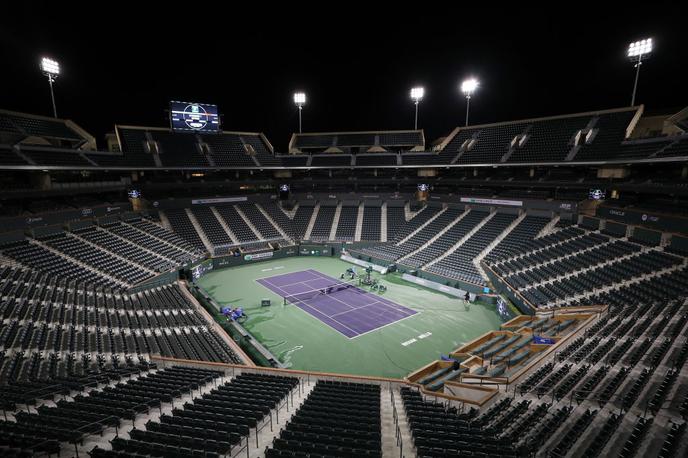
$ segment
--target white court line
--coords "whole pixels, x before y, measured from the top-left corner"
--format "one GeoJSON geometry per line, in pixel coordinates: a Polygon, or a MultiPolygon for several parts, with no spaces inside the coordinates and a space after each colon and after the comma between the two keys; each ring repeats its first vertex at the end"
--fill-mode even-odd
{"type": "Polygon", "coordinates": [[[419,311],[415,311],[417,312],[412,315],[410,315],[395,321],[389,323],[374,329],[372,329],[363,333],[357,335],[349,339],[354,339],[359,337],[379,330],[391,325],[397,324],[398,323],[409,318],[411,318],[417,315],[419,315],[422,313],[419,311]]]}
{"type": "MultiPolygon", "coordinates": [[[[389,299],[380,297],[381,298],[376,298],[376,301],[384,304],[398,311],[406,312],[408,310],[418,313],[416,311],[400,304],[395,303],[389,299]],[[406,310],[399,310],[399,307],[406,309],[406,310]]],[[[332,278],[316,270],[312,269],[308,269],[305,271],[315,274],[320,278],[325,279],[332,279],[332,278]]],[[[374,295],[373,294],[357,286],[353,287],[357,289],[357,291],[366,294],[374,295]]]]}
{"type": "Polygon", "coordinates": [[[254,279],[255,281],[259,280],[270,279],[268,278],[279,277],[294,274],[306,272],[308,272],[312,274],[312,269],[308,269],[306,270],[291,272],[283,274],[273,275],[266,277],[262,277],[254,279]]]}
{"type": "MultiPolygon", "coordinates": [[[[354,307],[350,310],[329,316],[304,301],[299,302],[325,317],[331,319],[345,328],[358,334],[351,337],[347,336],[338,330],[322,320],[318,320],[351,340],[397,323],[406,319],[420,314],[421,312],[413,310],[393,302],[385,298],[376,298],[376,301],[365,306],[358,307],[354,307]],[[401,310],[394,306],[402,307],[413,312],[412,314],[368,331],[360,333],[334,318],[333,317],[341,314],[345,314],[376,303],[380,303],[400,312],[401,310]]],[[[312,269],[300,272],[308,272],[316,274],[318,278],[328,280],[332,278],[312,269]]],[[[269,277],[259,278],[284,293],[286,293],[282,287],[274,284],[268,280],[269,277]]],[[[366,291],[355,286],[353,286],[359,291],[365,294],[371,294],[366,291]]],[[[350,307],[350,305],[338,299],[333,297],[337,301],[350,307]]],[[[299,282],[283,286],[289,286],[304,283],[304,281],[299,282]]],[[[316,316],[308,314],[315,318],[316,316]]]]}
{"type": "MultiPolygon", "coordinates": [[[[304,301],[300,301],[300,303],[312,309],[319,314],[327,318],[331,319],[343,327],[357,334],[357,331],[353,329],[333,318],[332,318],[325,314],[321,312],[317,309],[308,304],[304,301]]],[[[318,321],[327,325],[336,331],[343,335],[349,339],[353,338],[351,337],[347,336],[340,331],[330,325],[322,320],[318,319],[318,321]]],[[[282,288],[278,286],[273,284],[267,280],[263,278],[262,280],[270,284],[277,289],[278,289],[284,293],[286,293],[282,288]]],[[[314,318],[318,318],[310,314],[309,315],[314,318]]],[[[299,308],[297,304],[292,304],[297,306],[299,308]]],[[[286,296],[289,296],[288,292],[286,296]]]]}

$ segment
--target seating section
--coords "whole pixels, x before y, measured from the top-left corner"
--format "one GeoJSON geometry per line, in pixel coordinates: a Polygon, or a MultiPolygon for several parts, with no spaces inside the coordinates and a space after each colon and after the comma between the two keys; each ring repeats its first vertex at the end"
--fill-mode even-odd
{"type": "MultiPolygon", "coordinates": [[[[626,139],[626,131],[637,112],[634,108],[568,115],[457,128],[450,134],[443,148],[430,152],[422,131],[357,132],[294,134],[290,154],[276,155],[265,137],[257,133],[234,133],[225,131],[215,134],[171,131],[167,129],[115,126],[120,147],[114,152],[81,152],[76,149],[92,141],[62,120],[2,111],[0,115],[0,135],[12,146],[34,136],[43,139],[51,146],[22,145],[22,154],[34,165],[76,168],[111,167],[134,168],[222,168],[243,167],[255,169],[266,167],[360,167],[395,167],[399,161],[406,166],[427,166],[451,164],[481,164],[618,160],[628,160],[684,156],[688,154],[688,141],[685,134],[647,139],[626,139]]],[[[10,151],[0,153],[0,164],[5,165],[27,165],[26,160],[10,151]]]]}
{"type": "MultiPolygon", "coordinates": [[[[364,207],[361,234],[361,241],[379,241],[381,236],[381,207],[373,205],[367,204],[364,207]]],[[[388,217],[388,225],[389,223],[389,215],[388,217]]]]}
{"type": "Polygon", "coordinates": [[[81,135],[67,125],[65,121],[61,119],[52,119],[26,114],[6,111],[2,110],[0,113],[0,132],[14,135],[20,138],[31,137],[37,137],[67,140],[79,143],[85,141],[81,135]]]}
{"type": "Polygon", "coordinates": [[[136,219],[125,222],[118,222],[106,225],[105,229],[121,239],[123,239],[136,246],[140,247],[144,247],[148,250],[169,261],[175,266],[179,266],[193,261],[196,257],[194,254],[195,250],[191,245],[181,239],[173,241],[170,237],[175,237],[174,233],[165,230],[161,227],[144,221],[140,219],[136,219]],[[158,237],[142,229],[148,225],[153,226],[153,229],[163,236],[167,236],[168,240],[162,237],[158,237]]]}
{"type": "Polygon", "coordinates": [[[165,209],[164,214],[168,220],[174,232],[191,244],[198,250],[206,251],[206,247],[195,228],[188,215],[185,209],[165,209]]]}
{"type": "Polygon", "coordinates": [[[310,236],[310,241],[324,241],[329,240],[332,226],[337,207],[333,205],[320,205],[310,236]]]}
{"type": "Polygon", "coordinates": [[[270,217],[275,224],[279,227],[290,237],[295,240],[299,238],[298,231],[295,226],[295,221],[291,220],[278,204],[270,202],[271,203],[264,203],[258,204],[270,217]]]}
{"type": "Polygon", "coordinates": [[[387,241],[392,241],[395,237],[396,233],[406,224],[405,211],[405,207],[393,206],[387,205],[386,211],[387,221],[387,241]]]}
{"type": "Polygon", "coordinates": [[[464,210],[456,208],[447,208],[435,213],[436,217],[428,222],[412,235],[398,243],[387,245],[381,245],[377,247],[367,248],[361,251],[379,258],[391,261],[394,261],[410,254],[421,247],[428,242],[441,230],[454,222],[464,210]]]}
{"type": "Polygon", "coordinates": [[[248,225],[237,211],[234,205],[226,204],[216,205],[215,208],[234,235],[241,243],[254,242],[258,241],[259,237],[255,233],[248,225]]]}
{"type": "Polygon", "coordinates": [[[358,205],[342,205],[336,230],[335,237],[337,240],[346,241],[354,241],[358,215],[358,205]]]}
{"type": "Polygon", "coordinates": [[[85,238],[81,235],[87,236],[96,229],[88,228],[67,233],[63,233],[47,236],[40,239],[41,242],[55,250],[60,252],[89,266],[102,272],[106,272],[111,276],[123,282],[130,284],[136,284],[153,275],[149,272],[133,263],[128,263],[123,259],[90,243],[85,242],[85,238]]]}
{"type": "Polygon", "coordinates": [[[216,249],[233,245],[233,242],[225,230],[221,225],[210,207],[206,206],[192,206],[191,210],[205,235],[215,248],[216,249]]]}
{"type": "Polygon", "coordinates": [[[448,252],[449,250],[488,215],[488,212],[470,210],[467,214],[461,215],[461,219],[457,219],[449,226],[447,231],[442,234],[427,246],[401,262],[403,264],[415,268],[420,268],[448,252]]]}
{"type": "Polygon", "coordinates": [[[493,248],[485,258],[488,263],[511,256],[521,251],[528,242],[534,239],[538,234],[551,220],[551,218],[527,215],[518,224],[507,236],[502,239],[498,245],[493,248]]]}
{"type": "MultiPolygon", "coordinates": [[[[246,444],[251,430],[258,434],[258,427],[271,412],[279,406],[299,382],[297,378],[247,373],[239,375],[230,382],[219,386],[202,396],[173,409],[171,414],[162,414],[158,421],[148,421],[145,425],[145,430],[136,428],[129,432],[130,439],[116,438],[111,441],[112,449],[131,454],[173,456],[206,456],[217,457],[237,453],[242,443],[246,444]]],[[[107,456],[96,453],[91,456],[107,456]]]]}
{"type": "Polygon", "coordinates": [[[35,412],[20,411],[14,415],[15,422],[5,421],[0,422],[0,430],[3,438],[1,444],[24,450],[39,452],[60,454],[64,443],[73,444],[78,454],[78,445],[88,434],[101,434],[106,427],[121,426],[123,420],[133,420],[140,414],[146,414],[154,408],[160,408],[162,402],[169,402],[219,377],[220,373],[208,370],[183,367],[173,367],[155,371],[155,366],[147,367],[122,367],[116,366],[110,370],[105,369],[93,375],[94,380],[101,383],[116,382],[121,376],[129,375],[137,378],[89,391],[88,395],[78,394],[70,400],[63,399],[55,402],[55,406],[44,405],[37,408],[35,412]]]}
{"type": "Polygon", "coordinates": [[[254,203],[245,202],[237,205],[240,210],[259,232],[262,240],[275,240],[283,238],[279,232],[267,218],[260,211],[254,203]]]}
{"type": "MultiPolygon", "coordinates": [[[[306,202],[304,203],[300,203],[294,215],[293,220],[293,226],[295,234],[297,235],[299,239],[304,239],[306,231],[315,209],[315,202],[306,202]]],[[[328,234],[329,237],[329,231],[328,234]]]]}
{"type": "Polygon", "coordinates": [[[70,260],[50,250],[34,241],[24,240],[24,241],[8,243],[0,246],[0,252],[5,256],[19,262],[23,265],[27,266],[47,275],[55,275],[70,280],[79,280],[87,282],[96,282],[106,287],[121,286],[122,284],[113,278],[106,275],[85,267],[75,261],[70,260]]]}
{"type": "Polygon", "coordinates": [[[266,448],[265,457],[323,456],[344,457],[382,457],[381,434],[380,386],[366,384],[319,380],[307,398],[281,431],[279,437],[274,439],[271,447],[266,448]]]}
{"type": "Polygon", "coordinates": [[[480,285],[485,285],[485,281],[478,271],[473,261],[493,241],[516,219],[517,215],[510,214],[496,213],[491,219],[484,224],[478,231],[474,233],[461,245],[447,256],[436,263],[429,266],[427,270],[446,277],[480,285]]]}
{"type": "Polygon", "coordinates": [[[37,274],[31,270],[5,267],[0,270],[0,290],[5,298],[0,309],[3,325],[0,331],[0,350],[16,352],[3,358],[0,375],[12,374],[27,380],[39,374],[46,374],[53,363],[65,364],[60,355],[69,354],[75,367],[69,370],[79,375],[97,360],[108,358],[115,360],[132,359],[146,360],[152,354],[185,359],[225,362],[240,362],[240,357],[217,335],[177,284],[173,284],[128,294],[109,290],[98,285],[58,278],[53,275],[37,274]]]}
{"type": "MultiPolygon", "coordinates": [[[[121,149],[123,153],[120,161],[114,161],[110,160],[108,165],[132,166],[141,167],[156,167],[156,163],[152,153],[146,150],[144,145],[148,139],[144,130],[136,129],[128,129],[118,127],[117,131],[121,149]]],[[[99,158],[91,156],[88,157],[97,161],[99,158]]]]}
{"type": "Polygon", "coordinates": [[[133,262],[155,272],[161,272],[169,270],[179,265],[171,260],[146,249],[144,245],[137,245],[130,242],[113,234],[109,227],[117,226],[122,227],[117,223],[105,226],[101,229],[95,227],[76,232],[81,238],[101,247],[108,251],[133,262]]]}
{"type": "Polygon", "coordinates": [[[520,456],[509,437],[499,437],[508,427],[527,411],[528,405],[524,404],[509,410],[511,399],[505,399],[478,418],[475,409],[460,414],[455,408],[447,408],[443,403],[425,401],[418,391],[407,388],[401,388],[401,395],[409,426],[418,457],[481,456],[520,456]]]}

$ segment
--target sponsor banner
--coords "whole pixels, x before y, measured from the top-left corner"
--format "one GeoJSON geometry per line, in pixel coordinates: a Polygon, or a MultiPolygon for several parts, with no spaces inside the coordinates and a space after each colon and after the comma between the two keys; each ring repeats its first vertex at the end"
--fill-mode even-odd
{"type": "Polygon", "coordinates": [[[244,256],[244,260],[248,261],[272,258],[274,253],[273,251],[268,251],[266,252],[247,254],[244,256]]]}
{"type": "Polygon", "coordinates": [[[196,199],[192,199],[191,202],[193,205],[206,204],[227,203],[236,202],[243,202],[248,200],[246,196],[241,196],[239,197],[224,197],[218,198],[196,199]]]}
{"type": "Polygon", "coordinates": [[[460,201],[463,203],[468,203],[488,205],[511,206],[519,207],[523,206],[523,201],[507,200],[499,199],[479,198],[465,197],[461,197],[460,201]]]}

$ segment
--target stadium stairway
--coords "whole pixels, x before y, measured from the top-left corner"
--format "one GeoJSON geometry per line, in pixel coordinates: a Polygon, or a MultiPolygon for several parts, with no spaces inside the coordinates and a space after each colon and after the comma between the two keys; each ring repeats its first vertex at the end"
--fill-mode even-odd
{"type": "Polygon", "coordinates": [[[122,287],[129,287],[132,286],[94,267],[64,253],[52,247],[45,243],[36,239],[32,239],[28,241],[33,244],[37,245],[44,249],[53,253],[78,265],[83,268],[84,268],[110,280],[118,285],[122,287]]]}
{"type": "Polygon", "coordinates": [[[443,208],[425,222],[418,227],[405,237],[399,241],[396,245],[402,245],[418,233],[424,230],[424,229],[441,215],[446,212],[448,208],[447,206],[443,206],[443,208]]]}
{"type": "Polygon", "coordinates": [[[383,201],[381,208],[381,229],[380,242],[387,242],[387,229],[388,225],[387,212],[387,201],[383,201]]]}
{"type": "Polygon", "coordinates": [[[185,211],[194,228],[195,229],[204,245],[209,252],[215,254],[215,248],[206,235],[197,219],[193,213],[190,208],[186,208],[185,211]]]}
{"type": "Polygon", "coordinates": [[[328,239],[331,241],[336,240],[336,235],[342,210],[342,202],[340,201],[337,205],[332,222],[328,239]]]}
{"type": "MultiPolygon", "coordinates": [[[[141,244],[135,244],[136,248],[158,259],[168,265],[173,265],[177,262],[170,257],[162,253],[158,253],[146,246],[141,244]]],[[[122,236],[111,231],[111,230],[100,227],[96,230],[106,232],[109,237],[113,240],[117,240],[127,245],[127,246],[136,243],[122,236]]]]}
{"type": "Polygon", "coordinates": [[[560,230],[557,226],[560,220],[560,215],[556,214],[549,223],[545,225],[535,237],[535,240],[545,236],[560,230]]]}
{"type": "MultiPolygon", "coordinates": [[[[250,458],[261,458],[265,456],[265,446],[271,444],[274,438],[279,436],[281,429],[285,426],[298,410],[314,388],[315,382],[306,381],[302,379],[301,384],[301,389],[297,389],[293,391],[293,395],[290,399],[290,403],[285,411],[280,412],[279,419],[275,417],[272,429],[268,428],[263,428],[258,435],[258,447],[251,447],[249,453],[250,458]]],[[[249,445],[255,446],[255,442],[249,445]]]]}
{"type": "Polygon", "coordinates": [[[153,270],[145,266],[130,259],[124,257],[114,252],[105,246],[99,245],[83,237],[76,232],[72,232],[71,235],[85,244],[104,251],[114,258],[119,260],[124,264],[133,264],[138,268],[143,270],[147,272],[151,277],[156,275],[158,273],[153,270]]]}
{"type": "Polygon", "coordinates": [[[303,238],[305,240],[310,240],[311,234],[312,231],[320,209],[320,204],[319,202],[314,206],[312,214],[305,231],[303,238]]]}
{"type": "Polygon", "coordinates": [[[525,219],[527,215],[526,212],[523,212],[500,234],[480,253],[476,257],[473,262],[477,270],[483,278],[487,280],[488,278],[481,265],[482,259],[488,254],[506,237],[525,219]]]}
{"type": "Polygon", "coordinates": [[[400,390],[398,386],[383,388],[381,399],[382,443],[382,447],[383,457],[411,456],[413,451],[414,444],[405,409],[403,404],[400,390]],[[398,435],[402,440],[397,440],[398,435]]]}
{"type": "Polygon", "coordinates": [[[438,232],[430,239],[415,250],[408,254],[398,259],[397,262],[402,263],[402,261],[413,256],[419,252],[424,250],[458,223],[471,211],[467,209],[458,215],[453,221],[448,224],[438,232]]]}
{"type": "Polygon", "coordinates": [[[280,234],[284,239],[293,243],[294,241],[283,229],[280,225],[276,223],[270,215],[265,210],[260,204],[256,203],[255,205],[257,209],[261,212],[266,219],[280,234]]]}
{"type": "Polygon", "coordinates": [[[211,206],[211,210],[213,214],[218,221],[221,226],[235,245],[241,245],[235,234],[231,230],[227,224],[224,218],[220,215],[215,207],[211,206]]]}
{"type": "Polygon", "coordinates": [[[428,268],[442,260],[450,255],[460,247],[467,241],[476,233],[489,221],[498,213],[495,211],[493,211],[486,217],[469,232],[457,242],[441,256],[437,257],[432,261],[422,267],[424,269],[428,268]]]}
{"type": "Polygon", "coordinates": [[[174,231],[171,224],[169,220],[163,211],[158,212],[158,216],[160,220],[160,225],[166,230],[174,233],[174,231]]]}
{"type": "Polygon", "coordinates": [[[246,224],[254,233],[258,241],[262,241],[266,240],[266,239],[255,226],[238,205],[235,205],[234,207],[236,211],[246,224]]]}
{"type": "Polygon", "coordinates": [[[358,208],[355,228],[354,241],[360,242],[361,238],[363,223],[364,205],[364,201],[360,201],[358,208]]]}

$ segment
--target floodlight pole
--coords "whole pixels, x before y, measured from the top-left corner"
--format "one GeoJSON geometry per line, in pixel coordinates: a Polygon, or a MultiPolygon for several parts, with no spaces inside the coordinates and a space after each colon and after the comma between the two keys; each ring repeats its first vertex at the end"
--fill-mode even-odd
{"type": "Polygon", "coordinates": [[[636,72],[633,90],[631,103],[631,107],[635,105],[635,101],[637,88],[639,77],[640,67],[642,63],[642,54],[638,54],[638,61],[636,65],[636,72]]]}
{"type": "Polygon", "coordinates": [[[54,78],[52,74],[47,74],[48,79],[49,83],[51,97],[54,117],[57,118],[56,105],[54,94],[53,86],[54,78]]]}
{"type": "Polygon", "coordinates": [[[419,100],[416,100],[415,103],[415,117],[414,126],[414,130],[417,130],[418,128],[418,114],[419,104],[419,100]]]}
{"type": "Polygon", "coordinates": [[[302,133],[302,105],[299,104],[298,106],[299,122],[299,133],[302,133]]]}
{"type": "Polygon", "coordinates": [[[465,126],[468,126],[469,115],[470,99],[471,97],[469,92],[466,96],[467,102],[466,115],[465,122],[465,126]]]}

